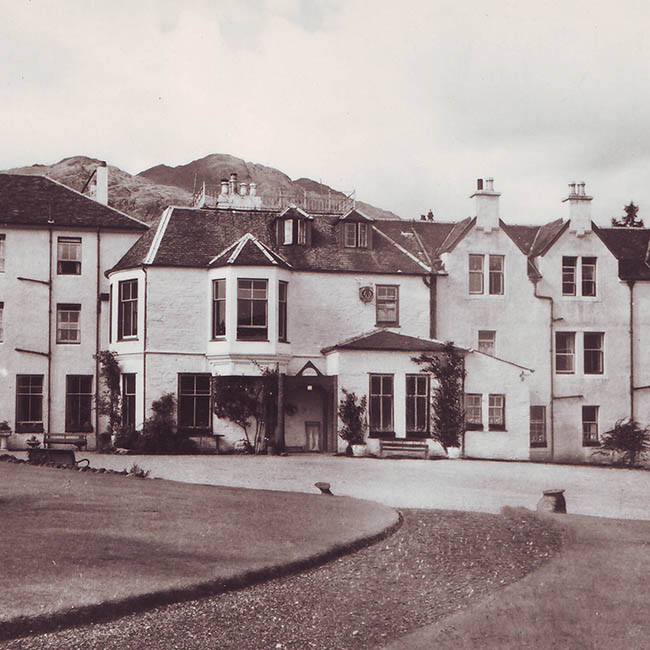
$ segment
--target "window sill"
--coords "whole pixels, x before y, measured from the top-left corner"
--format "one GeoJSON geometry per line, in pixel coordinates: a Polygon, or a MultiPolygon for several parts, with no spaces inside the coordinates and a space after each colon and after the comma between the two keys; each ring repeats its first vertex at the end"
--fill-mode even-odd
{"type": "Polygon", "coordinates": [[[215,338],[211,338],[210,341],[213,342],[223,342],[227,341],[227,337],[224,335],[225,336],[220,336],[215,338]]]}
{"type": "Polygon", "coordinates": [[[400,326],[399,322],[376,322],[375,327],[382,328],[390,327],[399,328],[400,326]]]}
{"type": "Polygon", "coordinates": [[[44,429],[42,424],[26,424],[16,423],[16,428],[15,433],[43,433],[44,429]]]}
{"type": "Polygon", "coordinates": [[[56,344],[59,345],[80,345],[81,343],[81,341],[56,341],[56,344]]]}
{"type": "Polygon", "coordinates": [[[137,341],[139,340],[137,336],[131,336],[127,337],[118,338],[117,341],[118,342],[126,342],[137,341]]]}
{"type": "Polygon", "coordinates": [[[383,438],[392,439],[396,437],[395,431],[370,431],[367,438],[383,438]]]}
{"type": "Polygon", "coordinates": [[[263,339],[247,339],[237,338],[236,340],[239,342],[246,342],[244,343],[253,342],[269,342],[271,341],[267,338],[263,339]]]}

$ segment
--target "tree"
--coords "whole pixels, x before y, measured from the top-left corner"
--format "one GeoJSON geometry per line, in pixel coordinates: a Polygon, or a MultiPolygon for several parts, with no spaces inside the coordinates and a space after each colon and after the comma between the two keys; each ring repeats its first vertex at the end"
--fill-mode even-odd
{"type": "Polygon", "coordinates": [[[464,379],[466,374],[463,355],[459,352],[452,342],[448,340],[439,354],[422,354],[413,360],[423,366],[423,370],[433,376],[437,384],[432,393],[432,437],[439,442],[446,452],[448,448],[460,446],[464,429],[464,379]]]}
{"type": "MultiPolygon", "coordinates": [[[[104,384],[104,390],[99,394],[96,407],[99,414],[108,417],[108,423],[107,430],[105,435],[110,439],[121,433],[122,427],[122,400],[120,387],[121,371],[115,352],[105,351],[101,351],[94,357],[99,361],[100,367],[100,376],[104,384]]],[[[105,443],[98,436],[98,442],[103,446],[105,443]]]]}
{"type": "Polygon", "coordinates": [[[218,418],[232,421],[243,429],[247,445],[249,450],[261,451],[264,439],[269,438],[273,431],[277,420],[277,394],[278,372],[267,368],[261,368],[261,377],[245,376],[213,376],[212,381],[212,387],[213,409],[218,418]],[[249,428],[254,425],[253,440],[249,434],[249,428]]]}
{"type": "Polygon", "coordinates": [[[638,218],[638,213],[639,207],[632,202],[628,205],[623,207],[625,214],[620,220],[612,217],[611,222],[612,226],[632,228],[643,228],[644,224],[642,219],[638,218]]]}
{"type": "Polygon", "coordinates": [[[343,388],[342,391],[344,395],[339,404],[338,411],[339,417],[343,423],[343,427],[339,430],[339,437],[349,443],[345,453],[351,454],[351,444],[364,444],[364,435],[367,428],[366,410],[367,402],[367,397],[364,395],[358,403],[355,392],[349,392],[343,388]]]}
{"type": "Polygon", "coordinates": [[[600,448],[594,453],[603,454],[610,452],[614,452],[619,454],[618,463],[632,466],[636,465],[641,456],[646,453],[650,452],[650,429],[647,427],[641,427],[637,421],[632,418],[618,420],[613,428],[603,434],[600,443],[600,448]]]}

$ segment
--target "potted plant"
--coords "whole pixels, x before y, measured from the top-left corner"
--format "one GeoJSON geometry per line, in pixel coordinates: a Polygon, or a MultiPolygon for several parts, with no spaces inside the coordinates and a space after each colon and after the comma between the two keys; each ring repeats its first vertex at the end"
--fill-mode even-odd
{"type": "Polygon", "coordinates": [[[7,450],[7,441],[8,437],[12,435],[12,431],[10,426],[6,420],[0,422],[0,450],[7,450]]]}
{"type": "Polygon", "coordinates": [[[37,436],[33,435],[28,439],[26,440],[26,444],[30,449],[34,449],[40,446],[40,441],[35,437],[37,436]]]}
{"type": "Polygon", "coordinates": [[[365,395],[359,400],[354,392],[349,392],[345,389],[342,389],[344,396],[339,405],[338,412],[339,417],[343,423],[343,427],[339,430],[339,437],[347,442],[346,455],[362,456],[366,456],[366,447],[364,435],[367,428],[366,411],[367,399],[365,395]]]}

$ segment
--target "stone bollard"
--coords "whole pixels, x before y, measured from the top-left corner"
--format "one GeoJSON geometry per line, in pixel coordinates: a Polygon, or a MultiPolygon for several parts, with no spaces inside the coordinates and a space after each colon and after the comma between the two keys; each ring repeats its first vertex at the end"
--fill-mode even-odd
{"type": "Polygon", "coordinates": [[[314,484],[319,490],[320,490],[322,494],[331,495],[332,495],[332,493],[330,489],[330,483],[326,482],[318,482],[314,484]]]}
{"type": "Polygon", "coordinates": [[[566,502],[564,496],[564,489],[550,489],[543,491],[543,495],[537,504],[537,511],[556,513],[562,513],[566,514],[566,502]]]}

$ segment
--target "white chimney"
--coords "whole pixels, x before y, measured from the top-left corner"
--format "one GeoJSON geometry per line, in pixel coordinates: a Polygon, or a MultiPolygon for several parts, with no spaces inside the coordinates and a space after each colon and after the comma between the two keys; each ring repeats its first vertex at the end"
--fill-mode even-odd
{"type": "Polygon", "coordinates": [[[241,196],[246,196],[247,192],[247,183],[243,182],[240,182],[240,192],[239,192],[241,196]]]}
{"type": "Polygon", "coordinates": [[[235,173],[231,173],[230,175],[229,186],[229,191],[231,195],[235,195],[237,192],[237,174],[235,173]]]}
{"type": "Polygon", "coordinates": [[[499,228],[499,199],[500,193],[494,191],[494,182],[492,178],[488,178],[483,181],[483,179],[477,179],[477,191],[469,198],[475,198],[476,222],[476,228],[488,233],[499,228]]]}
{"type": "Polygon", "coordinates": [[[96,182],[95,200],[104,205],[108,205],[108,168],[105,162],[103,162],[97,167],[95,172],[96,182]]]}
{"type": "Polygon", "coordinates": [[[256,194],[256,183],[250,183],[249,188],[249,195],[251,196],[255,196],[256,194]]]}
{"type": "Polygon", "coordinates": [[[226,195],[228,194],[229,184],[227,179],[221,179],[221,189],[220,194],[222,195],[226,195]]]}
{"type": "Polygon", "coordinates": [[[591,232],[591,202],[594,197],[586,195],[585,190],[585,182],[569,183],[569,195],[562,202],[569,202],[570,231],[576,233],[579,238],[586,233],[591,232]]]}

